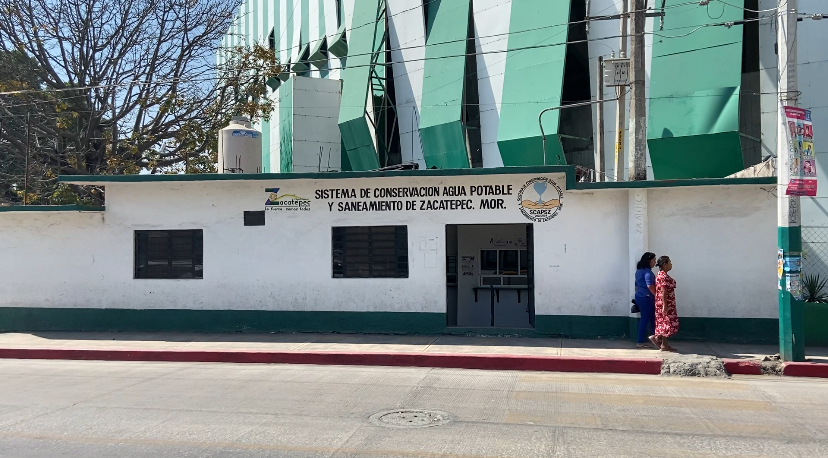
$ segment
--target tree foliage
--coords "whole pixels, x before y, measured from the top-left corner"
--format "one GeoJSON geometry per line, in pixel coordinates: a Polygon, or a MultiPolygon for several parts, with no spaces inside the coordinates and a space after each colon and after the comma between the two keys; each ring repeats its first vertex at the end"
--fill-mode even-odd
{"type": "Polygon", "coordinates": [[[266,79],[282,71],[272,50],[256,45],[220,49],[220,41],[235,19],[240,0],[0,0],[0,200],[20,200],[25,173],[25,159],[29,156],[29,201],[33,203],[68,203],[72,200],[85,203],[101,203],[102,191],[57,186],[55,178],[60,175],[103,174],[134,174],[146,169],[154,173],[197,173],[214,171],[218,132],[233,115],[246,115],[255,120],[269,115],[271,108],[266,79]],[[219,68],[216,56],[223,55],[219,68]]]}

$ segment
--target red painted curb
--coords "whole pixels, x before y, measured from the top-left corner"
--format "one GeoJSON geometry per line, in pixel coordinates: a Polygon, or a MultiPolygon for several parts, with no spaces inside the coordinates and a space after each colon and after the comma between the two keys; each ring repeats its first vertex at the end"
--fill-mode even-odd
{"type": "Polygon", "coordinates": [[[587,357],[572,357],[513,355],[447,354],[399,353],[304,352],[206,351],[158,350],[88,350],[66,349],[0,349],[0,358],[126,361],[201,362],[258,363],[382,366],[455,368],[470,369],[606,373],[641,374],[655,375],[660,374],[662,361],[658,359],[610,359],[587,357]]]}
{"type": "Polygon", "coordinates": [[[732,359],[723,359],[723,364],[726,371],[732,375],[762,375],[761,368],[761,362],[732,359]]]}
{"type": "Polygon", "coordinates": [[[800,362],[791,362],[789,363],[785,363],[783,367],[783,375],[786,376],[809,377],[828,378],[828,364],[800,362]]]}

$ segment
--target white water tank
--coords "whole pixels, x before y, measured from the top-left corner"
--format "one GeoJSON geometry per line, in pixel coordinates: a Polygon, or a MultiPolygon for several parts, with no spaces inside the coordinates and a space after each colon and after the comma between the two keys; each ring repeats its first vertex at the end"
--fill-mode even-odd
{"type": "Polygon", "coordinates": [[[249,119],[243,116],[234,116],[231,120],[229,125],[219,131],[218,144],[218,173],[261,173],[262,163],[262,136],[260,132],[252,128],[249,119]]]}

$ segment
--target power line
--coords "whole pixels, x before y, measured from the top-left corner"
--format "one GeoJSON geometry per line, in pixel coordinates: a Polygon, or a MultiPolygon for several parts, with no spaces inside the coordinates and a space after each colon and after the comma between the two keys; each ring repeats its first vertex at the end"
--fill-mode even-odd
{"type": "MultiPolygon", "coordinates": [[[[394,61],[374,65],[392,66],[398,64],[437,59],[454,58],[488,54],[516,52],[521,52],[526,50],[596,41],[601,41],[614,38],[620,38],[620,35],[553,43],[541,44],[525,47],[468,53],[453,55],[394,61]]],[[[140,81],[130,81],[132,82],[117,83],[105,85],[66,88],[46,89],[35,89],[4,92],[0,95],[12,95],[28,93],[42,93],[126,86],[138,84],[151,84],[140,81]]],[[[152,84],[162,84],[166,82],[185,82],[214,81],[224,78],[218,75],[217,77],[194,78],[175,78],[167,80],[156,81],[152,84]]],[[[678,36],[667,36],[652,32],[648,33],[665,38],[678,38],[687,36],[705,27],[716,26],[733,26],[732,22],[713,24],[705,24],[697,27],[689,33],[678,36]]],[[[509,32],[477,37],[475,38],[485,38],[501,36],[543,29],[560,25],[551,25],[543,27],[514,32],[509,32]]],[[[421,45],[396,48],[398,50],[445,44],[450,42],[444,42],[431,45],[421,45]]],[[[7,106],[9,108],[24,106],[36,103],[46,103],[50,101],[34,101],[26,104],[7,106]]],[[[327,70],[341,70],[345,68],[352,68],[370,66],[370,65],[331,68],[327,70]]],[[[739,22],[761,21],[769,17],[762,17],[739,22]]],[[[77,113],[84,112],[93,113],[99,110],[82,111],[68,110],[77,113]]],[[[561,25],[587,22],[585,21],[572,21],[561,25]]],[[[666,30],[677,30],[693,26],[684,26],[666,30]]],[[[65,98],[86,97],[86,95],[78,95],[65,98]]],[[[679,5],[673,5],[673,7],[687,5],[696,3],[686,3],[679,5]]],[[[453,40],[457,42],[470,40],[469,39],[453,40]]],[[[561,30],[557,35],[567,30],[561,30]]],[[[290,71],[289,73],[298,73],[290,71]]]]}
{"type": "MultiPolygon", "coordinates": [[[[590,38],[583,40],[569,41],[524,47],[453,55],[394,61],[378,64],[329,68],[328,70],[341,70],[347,68],[355,68],[378,65],[389,66],[397,64],[435,59],[440,59],[509,52],[588,42],[595,42],[622,37],[619,35],[590,38]]],[[[44,93],[107,88],[134,85],[182,82],[215,81],[224,78],[220,76],[215,77],[193,78],[174,78],[152,82],[146,82],[138,80],[128,82],[78,87],[45,89],[34,89],[0,92],[0,95],[12,95],[28,93],[44,93]]],[[[522,33],[550,28],[589,22],[589,18],[584,20],[573,21],[517,31],[467,38],[436,43],[395,48],[391,48],[387,51],[396,51],[434,46],[476,39],[500,37],[518,33],[522,33]]],[[[758,21],[771,18],[768,16],[740,21],[738,25],[731,22],[698,25],[694,30],[687,34],[676,36],[667,36],[652,32],[645,32],[664,38],[679,38],[687,36],[703,28],[713,26],[725,26],[740,25],[747,22],[758,21]]],[[[689,2],[667,7],[671,8],[698,4],[695,2],[689,2]]],[[[665,30],[678,30],[695,26],[690,25],[665,30]]],[[[348,57],[374,54],[372,53],[353,54],[348,57]]],[[[394,14],[397,15],[418,8],[416,7],[394,14]]],[[[553,36],[563,33],[566,29],[559,32],[553,36]]],[[[299,73],[290,71],[288,73],[299,73]]],[[[609,7],[602,11],[606,11],[609,7]]]]}
{"type": "MultiPolygon", "coordinates": [[[[485,103],[464,103],[452,104],[458,106],[477,106],[482,107],[508,105],[519,105],[530,104],[547,105],[555,101],[541,100],[539,101],[507,102],[485,103]]],[[[675,99],[722,97],[721,95],[713,94],[689,94],[685,95],[645,97],[646,100],[675,99]]],[[[743,91],[738,94],[745,95],[772,95],[779,94],[779,91],[774,91],[752,92],[743,91]]],[[[317,105],[313,108],[359,107],[363,105],[317,105]]],[[[0,117],[4,118],[25,117],[25,114],[10,114],[6,115],[0,115],[0,117]]],[[[72,111],[72,113],[95,113],[103,110],[82,110],[80,111],[72,111]]],[[[423,105],[416,105],[420,107],[442,107],[447,105],[443,104],[423,105]]],[[[563,105],[582,102],[580,101],[563,101],[563,105]]],[[[47,117],[52,116],[55,120],[59,115],[38,114],[41,116],[47,117]]],[[[446,103],[455,101],[460,99],[447,100],[446,103]]],[[[281,98],[273,101],[279,103],[281,98]]],[[[415,106],[413,105],[396,105],[399,106],[415,106]]],[[[610,102],[613,100],[605,100],[605,102],[610,102]]]]}
{"type": "MultiPolygon", "coordinates": [[[[355,68],[373,66],[389,66],[402,63],[452,58],[467,57],[478,55],[497,54],[559,46],[605,40],[615,38],[621,38],[621,34],[597,38],[559,42],[546,44],[496,50],[470,53],[457,54],[442,56],[407,59],[403,61],[392,61],[384,63],[370,64],[354,66],[330,68],[330,70],[339,70],[347,68],[355,68]]],[[[711,26],[725,26],[729,23],[720,23],[700,26],[696,29],[711,26]]],[[[759,21],[768,18],[763,18],[747,20],[743,22],[759,21]]],[[[645,34],[660,35],[653,32],[645,32],[645,34]]],[[[664,36],[664,38],[680,38],[678,37],[664,36]]],[[[674,29],[665,29],[669,31],[674,29]]]]}
{"type": "MultiPolygon", "coordinates": [[[[385,50],[390,52],[432,46],[454,43],[477,39],[499,37],[499,36],[530,32],[550,28],[567,26],[595,21],[594,17],[589,19],[559,23],[528,29],[489,35],[483,35],[475,37],[451,40],[423,45],[418,45],[406,47],[390,48],[385,50]]],[[[669,6],[664,9],[668,9],[692,5],[698,5],[698,2],[688,2],[669,6]]],[[[407,12],[415,10],[420,7],[414,7],[389,16],[389,18],[407,12]]],[[[297,46],[291,46],[290,48],[286,48],[275,51],[277,53],[292,51],[297,46]]],[[[347,57],[370,55],[374,53],[362,53],[360,54],[349,54],[347,57]]],[[[373,25],[376,23],[372,22],[348,29],[348,31],[368,25],[373,25]]],[[[330,37],[335,35],[325,35],[319,39],[330,37]]],[[[648,8],[640,11],[652,11],[648,8]]],[[[430,3],[437,0],[431,0],[425,3],[430,3]]],[[[611,7],[603,9],[602,13],[611,7]]],[[[629,15],[636,11],[630,11],[629,15]]]]}
{"type": "MultiPolygon", "coordinates": [[[[521,47],[442,56],[408,59],[401,61],[392,61],[381,63],[329,68],[328,70],[341,70],[347,68],[354,68],[376,66],[390,66],[401,63],[474,56],[476,55],[497,54],[567,45],[600,41],[621,37],[619,34],[597,38],[590,38],[586,39],[543,44],[521,47]]],[[[39,93],[62,92],[117,87],[135,85],[158,84],[182,82],[214,81],[226,78],[219,76],[214,77],[192,78],[173,78],[166,80],[158,80],[151,82],[138,80],[118,83],[94,85],[79,87],[44,89],[34,89],[0,92],[0,96],[5,95],[13,95],[31,93],[39,93]]],[[[645,33],[668,38],[678,38],[689,35],[704,27],[735,25],[731,22],[708,24],[698,26],[690,33],[679,36],[664,36],[654,32],[645,33]]],[[[742,21],[738,24],[764,20],[769,17],[762,17],[742,21]]],[[[693,26],[684,26],[666,30],[677,30],[693,26]]],[[[405,49],[431,46],[433,45],[419,45],[405,49]]],[[[297,74],[299,72],[289,71],[289,73],[297,74]]],[[[497,34],[491,36],[498,36],[506,34],[497,34]]],[[[585,21],[574,21],[574,23],[585,21]]],[[[562,30],[559,34],[567,30],[562,30]]],[[[467,39],[457,41],[467,41],[467,39]]]]}
{"type": "Polygon", "coordinates": [[[696,4],[703,6],[709,6],[709,3],[714,2],[718,2],[732,7],[738,9],[754,13],[777,12],[788,4],[787,0],[783,3],[775,8],[764,10],[754,10],[740,6],[729,3],[723,0],[701,0],[696,4]]]}
{"type": "MultiPolygon", "coordinates": [[[[392,17],[415,10],[438,0],[428,0],[428,1],[419,5],[399,12],[388,16],[388,18],[392,17]]],[[[350,31],[367,26],[372,26],[376,24],[375,20],[374,22],[369,22],[356,26],[352,27],[346,31],[350,31]]],[[[292,20],[297,6],[300,0],[297,0],[294,4],[289,18],[287,19],[286,23],[292,20]]],[[[300,46],[291,46],[291,47],[279,50],[276,52],[289,52],[300,46]]],[[[279,41],[280,43],[287,30],[287,26],[280,34],[279,41]]],[[[334,36],[334,34],[328,35],[326,34],[319,38],[317,41],[330,36],[334,36]]],[[[246,37],[242,37],[246,40],[246,37]]],[[[344,18],[342,18],[344,23],[344,18]]]]}

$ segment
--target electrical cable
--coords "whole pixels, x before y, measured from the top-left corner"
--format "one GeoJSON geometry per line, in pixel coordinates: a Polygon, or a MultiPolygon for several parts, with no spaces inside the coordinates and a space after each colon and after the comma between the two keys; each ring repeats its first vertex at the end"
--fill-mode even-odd
{"type": "MultiPolygon", "coordinates": [[[[386,66],[411,62],[463,57],[468,57],[478,55],[506,53],[526,50],[600,41],[617,38],[621,38],[621,34],[596,38],[588,38],[584,40],[577,40],[544,44],[522,47],[471,53],[412,59],[407,59],[403,61],[393,61],[382,63],[330,68],[327,70],[342,70],[346,68],[373,67],[377,65],[386,66]]],[[[138,80],[126,82],[78,87],[46,89],[34,89],[0,92],[0,96],[5,95],[13,95],[29,93],[40,93],[61,92],[116,87],[147,84],[157,84],[181,82],[213,81],[223,79],[220,75],[215,77],[193,78],[173,78],[165,80],[158,80],[151,83],[138,80]]],[[[721,23],[719,24],[706,24],[698,26],[689,33],[675,36],[667,36],[652,32],[644,32],[650,34],[664,38],[679,38],[687,36],[703,28],[713,26],[724,26],[733,23],[721,23]]],[[[761,21],[770,17],[760,17],[746,20],[742,22],[761,21]]],[[[400,50],[432,46],[433,45],[419,45],[406,48],[396,48],[400,50]]],[[[490,36],[476,37],[481,38],[492,37],[511,34],[511,32],[501,34],[495,34],[490,36]]],[[[678,30],[694,26],[684,26],[665,30],[678,30]]],[[[587,21],[572,21],[571,24],[586,22],[587,21]]],[[[299,72],[289,71],[288,73],[295,74],[299,72]]],[[[356,55],[365,55],[374,53],[364,53],[356,55]]],[[[463,39],[455,41],[466,41],[470,39],[463,39]]],[[[557,35],[567,30],[562,30],[557,35]]],[[[532,31],[536,29],[528,29],[532,31]]],[[[554,35],[546,39],[554,37],[554,35]]]]}
{"type": "MultiPolygon", "coordinates": [[[[556,27],[568,26],[595,21],[598,16],[594,16],[589,19],[559,23],[528,29],[489,35],[483,35],[471,38],[458,39],[423,45],[419,45],[407,47],[391,48],[385,50],[390,52],[409,49],[413,49],[431,46],[437,46],[445,44],[461,42],[476,39],[489,38],[520,33],[524,33],[556,27]]],[[[688,2],[666,7],[666,9],[699,4],[696,2],[688,2]]],[[[283,52],[291,52],[296,46],[275,51],[280,54],[283,52]]],[[[394,14],[388,17],[392,17],[419,8],[415,7],[394,14]]],[[[370,55],[374,53],[362,53],[360,54],[349,54],[347,57],[370,55]]],[[[629,11],[627,14],[632,14],[638,11],[652,11],[648,8],[644,10],[629,11]]],[[[612,5],[599,13],[601,13],[616,5],[612,5]]],[[[335,35],[326,35],[319,39],[330,37],[335,35]]],[[[375,23],[371,22],[363,25],[372,25],[375,23]]],[[[430,3],[437,0],[431,0],[427,3],[430,3]]]]}
{"type": "Polygon", "coordinates": [[[711,16],[710,11],[710,6],[709,2],[706,6],[706,11],[709,18],[713,20],[717,20],[724,16],[726,7],[722,9],[722,13],[717,17],[715,18],[711,16]]]}
{"type": "Polygon", "coordinates": [[[764,10],[754,10],[740,6],[729,3],[724,0],[708,0],[711,1],[716,1],[735,8],[754,13],[777,12],[784,7],[787,6],[788,1],[786,0],[780,5],[775,8],[764,10]]]}
{"type": "MultiPolygon", "coordinates": [[[[452,104],[458,106],[476,106],[480,107],[510,105],[539,104],[547,105],[554,102],[550,101],[526,101],[522,102],[479,103],[464,103],[452,104]]],[[[649,97],[645,97],[645,100],[677,99],[696,98],[720,97],[722,96],[714,94],[700,95],[689,95],[649,97]]],[[[740,92],[741,95],[770,95],[779,94],[782,92],[776,91],[752,92],[740,92]]],[[[317,105],[313,108],[361,107],[363,105],[317,105]]],[[[25,117],[27,114],[12,114],[4,115],[0,113],[0,117],[7,118],[18,118],[25,117]]],[[[79,111],[71,111],[71,113],[95,113],[103,110],[81,110],[79,111]]],[[[419,107],[443,107],[447,105],[444,103],[441,104],[427,105],[416,105],[419,107]]],[[[38,114],[38,116],[50,117],[57,119],[59,115],[38,114]]],[[[579,103],[584,101],[563,101],[562,104],[566,104],[579,103]]],[[[605,99],[604,102],[611,102],[615,99],[605,99]]],[[[404,106],[415,106],[413,105],[397,105],[397,107],[404,106]]],[[[594,98],[589,101],[598,102],[594,98]]],[[[383,106],[379,108],[387,108],[391,106],[383,106]]],[[[446,102],[451,102],[460,99],[455,99],[446,102]]],[[[820,106],[810,108],[820,108],[820,106]]],[[[277,100],[273,102],[278,102],[281,100],[277,100]]],[[[4,108],[1,104],[0,108],[4,108]]]]}
{"type": "MultiPolygon", "coordinates": [[[[502,53],[507,53],[511,51],[521,51],[570,44],[574,44],[593,41],[600,41],[615,38],[620,38],[620,35],[613,36],[540,45],[518,48],[488,51],[476,53],[469,53],[451,56],[442,56],[429,58],[415,59],[409,59],[399,62],[389,62],[375,65],[383,65],[385,66],[415,61],[424,61],[434,59],[441,59],[453,57],[465,57],[475,55],[502,53]]],[[[101,88],[126,86],[137,84],[150,84],[139,81],[131,81],[133,82],[118,83],[106,85],[102,85],[44,90],[30,90],[12,91],[0,93],[0,95],[13,95],[27,93],[44,93],[101,88]]],[[[654,35],[661,36],[665,38],[678,38],[692,34],[704,27],[712,26],[727,25],[727,23],[721,24],[708,24],[697,27],[687,34],[675,36],[667,36],[651,32],[654,35]]],[[[167,82],[180,81],[187,81],[191,82],[204,81],[212,81],[220,79],[222,77],[210,77],[197,79],[175,78],[166,81],[167,82]]],[[[34,101],[29,103],[9,106],[5,106],[5,108],[11,108],[49,102],[47,101],[34,101]]],[[[73,113],[95,113],[101,110],[67,110],[73,113]]],[[[746,22],[767,19],[767,17],[763,17],[744,21],[746,22]]],[[[86,95],[80,95],[76,96],[71,96],[66,98],[81,97],[86,97],[86,95]]],[[[340,70],[346,67],[338,67],[329,70],[340,70]]],[[[667,30],[676,30],[688,27],[686,26],[667,30]]],[[[422,94],[413,100],[409,100],[412,102],[418,98],[422,98],[422,94]]],[[[155,81],[155,84],[166,82],[165,81],[155,81]]],[[[532,102],[521,102],[524,103],[534,103],[532,102]]],[[[582,21],[572,21],[575,22],[584,22],[582,21]]],[[[537,102],[540,103],[549,103],[547,102],[537,102]]],[[[484,104],[477,104],[481,106],[484,104]]]]}

